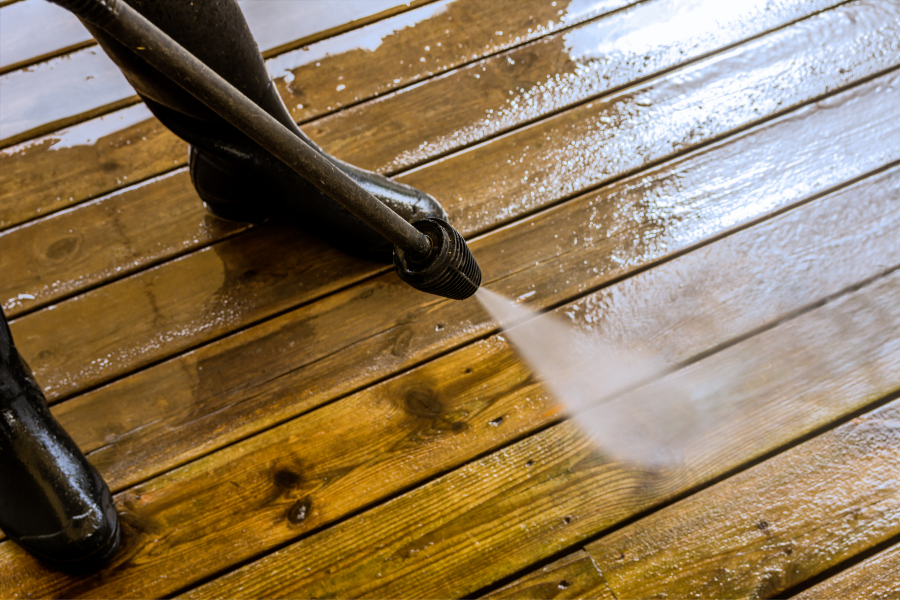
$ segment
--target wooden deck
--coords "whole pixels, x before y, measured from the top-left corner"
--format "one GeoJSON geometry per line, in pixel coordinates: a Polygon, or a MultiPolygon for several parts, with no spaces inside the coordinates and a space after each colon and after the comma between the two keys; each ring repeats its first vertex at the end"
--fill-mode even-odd
{"type": "Polygon", "coordinates": [[[900,598],[900,77],[900,0],[483,0],[242,2],[288,107],[310,136],[340,158],[419,187],[441,200],[481,263],[487,287],[535,309],[554,310],[606,339],[662,354],[681,373],[741,372],[732,385],[760,408],[713,433],[718,450],[689,452],[680,468],[655,473],[604,458],[570,422],[547,411],[554,403],[475,300],[447,302],[409,289],[385,266],[347,257],[287,223],[247,227],[206,215],[188,179],[185,145],[152,118],[102,52],[59,10],[47,10],[43,0],[0,2],[4,44],[0,64],[0,293],[15,339],[62,422],[114,490],[124,529],[122,549],[107,569],[78,578],[48,569],[7,540],[0,541],[0,597],[221,597],[764,598],[900,598]]]}

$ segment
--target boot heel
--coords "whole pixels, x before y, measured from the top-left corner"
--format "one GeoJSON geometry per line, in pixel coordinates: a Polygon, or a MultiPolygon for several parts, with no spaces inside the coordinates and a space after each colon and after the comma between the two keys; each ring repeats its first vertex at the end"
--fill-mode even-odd
{"type": "Polygon", "coordinates": [[[263,222],[269,215],[264,213],[257,208],[248,206],[244,203],[235,202],[228,199],[229,193],[241,197],[242,185],[240,172],[224,168],[216,161],[195,147],[191,146],[189,152],[189,169],[192,182],[206,209],[211,214],[219,218],[231,221],[257,224],[263,222]]]}

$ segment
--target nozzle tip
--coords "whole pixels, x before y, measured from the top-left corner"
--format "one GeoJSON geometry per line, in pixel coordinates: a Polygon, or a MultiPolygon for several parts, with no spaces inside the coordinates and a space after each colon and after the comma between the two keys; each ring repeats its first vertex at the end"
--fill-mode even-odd
{"type": "Polygon", "coordinates": [[[461,234],[445,221],[433,217],[417,221],[411,224],[430,238],[431,244],[430,252],[425,257],[412,257],[398,247],[394,248],[394,264],[400,279],[421,291],[453,299],[461,300],[469,297],[477,291],[481,283],[482,274],[480,268],[461,234]]]}

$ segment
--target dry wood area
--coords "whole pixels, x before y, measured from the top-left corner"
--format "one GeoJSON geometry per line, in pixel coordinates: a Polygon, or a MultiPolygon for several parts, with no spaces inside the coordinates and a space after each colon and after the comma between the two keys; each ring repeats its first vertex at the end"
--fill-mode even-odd
{"type": "Polygon", "coordinates": [[[43,0],[0,3],[6,57],[0,57],[0,298],[15,337],[60,420],[111,485],[123,523],[123,547],[110,564],[96,575],[69,576],[43,566],[5,538],[0,543],[0,597],[212,597],[771,598],[900,598],[900,89],[900,0],[473,0],[324,2],[242,2],[282,96],[303,130],[334,155],[423,189],[441,200],[482,266],[485,286],[535,310],[553,311],[587,333],[662,356],[672,367],[657,384],[737,372],[728,384],[756,409],[723,425],[675,467],[648,469],[614,460],[597,449],[574,424],[550,410],[555,403],[476,300],[447,301],[411,290],[387,266],[346,256],[292,224],[271,221],[252,226],[218,220],[205,212],[186,172],[186,145],[155,120],[99,49],[61,11],[44,12],[43,0]]]}

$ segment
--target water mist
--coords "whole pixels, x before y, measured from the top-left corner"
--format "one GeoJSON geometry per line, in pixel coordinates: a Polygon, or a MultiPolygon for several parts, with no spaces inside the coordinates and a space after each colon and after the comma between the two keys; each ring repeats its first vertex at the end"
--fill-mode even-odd
{"type": "MultiPolygon", "coordinates": [[[[825,405],[842,400],[815,392],[843,368],[826,348],[857,338],[873,318],[888,323],[897,319],[882,307],[870,305],[851,294],[837,300],[831,310],[811,310],[798,319],[801,326],[790,332],[769,331],[728,347],[682,369],[640,349],[605,342],[596,332],[589,333],[553,313],[538,314],[482,288],[475,295],[502,328],[508,339],[559,404],[556,410],[566,413],[591,438],[605,455],[649,468],[676,467],[698,456],[714,456],[755,445],[757,438],[782,427],[800,427],[805,422],[816,422],[815,415],[825,405]],[[786,380],[798,388],[793,400],[796,410],[788,412],[778,408],[778,397],[786,380]]],[[[886,369],[873,367],[881,362],[873,357],[872,377],[888,377],[886,369]]],[[[878,352],[892,352],[891,347],[878,352]]]]}

